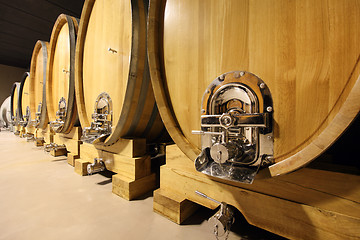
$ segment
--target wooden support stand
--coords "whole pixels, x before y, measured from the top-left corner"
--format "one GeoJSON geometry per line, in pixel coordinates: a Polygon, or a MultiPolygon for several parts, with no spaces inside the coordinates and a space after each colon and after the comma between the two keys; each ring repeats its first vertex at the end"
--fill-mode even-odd
{"type": "Polygon", "coordinates": [[[104,163],[105,163],[106,169],[118,174],[112,176],[112,192],[127,200],[131,200],[153,190],[157,187],[156,174],[151,171],[151,159],[149,155],[146,155],[146,143],[145,139],[134,139],[130,140],[126,139],[120,139],[117,143],[110,147],[97,146],[87,143],[83,143],[80,147],[80,158],[75,160],[75,172],[83,176],[87,174],[87,165],[94,162],[94,158],[101,158],[104,163]]]}
{"type": "Polygon", "coordinates": [[[20,138],[24,138],[26,133],[26,131],[25,127],[21,126],[20,127],[19,134],[20,138]]]}
{"type": "Polygon", "coordinates": [[[167,147],[166,155],[166,164],[160,168],[160,188],[154,192],[154,211],[163,215],[177,223],[183,222],[196,208],[195,203],[212,209],[217,208],[217,204],[196,194],[195,191],[199,191],[218,201],[227,203],[237,208],[245,217],[249,223],[277,234],[292,239],[358,239],[360,235],[360,176],[305,168],[288,175],[269,179],[256,179],[251,185],[218,180],[196,171],[192,162],[179,150],[177,145],[167,147]]]}
{"type": "Polygon", "coordinates": [[[35,145],[35,146],[40,147],[38,146],[43,146],[44,144],[48,144],[52,142],[53,142],[52,135],[51,133],[50,135],[50,130],[48,126],[47,128],[43,129],[38,129],[38,128],[34,131],[35,145]]]}
{"type": "Polygon", "coordinates": [[[16,136],[20,136],[20,134],[21,126],[17,125],[15,126],[14,127],[14,133],[16,136]]]}
{"type": "Polygon", "coordinates": [[[82,132],[82,131],[81,127],[73,127],[71,131],[67,134],[59,133],[53,134],[53,143],[59,145],[64,145],[66,146],[65,150],[64,148],[56,149],[51,150],[50,154],[56,157],[56,156],[60,156],[67,155],[68,161],[68,163],[72,166],[74,166],[74,161],[80,157],[80,146],[81,142],[80,140],[82,132]]]}

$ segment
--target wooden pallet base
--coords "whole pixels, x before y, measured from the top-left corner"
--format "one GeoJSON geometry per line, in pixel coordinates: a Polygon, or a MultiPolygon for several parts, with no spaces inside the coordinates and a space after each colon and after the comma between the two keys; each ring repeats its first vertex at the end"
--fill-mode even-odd
{"type": "Polygon", "coordinates": [[[88,174],[87,171],[87,165],[93,163],[95,158],[102,159],[105,165],[107,170],[117,173],[112,179],[112,185],[113,192],[125,199],[130,200],[137,198],[144,194],[153,190],[158,187],[156,175],[151,169],[151,158],[147,155],[140,155],[144,153],[143,149],[146,149],[145,141],[141,140],[133,140],[123,139],[119,141],[118,146],[112,146],[110,150],[115,150],[116,153],[104,150],[104,147],[98,148],[92,144],[84,143],[80,146],[80,158],[75,160],[75,172],[83,176],[88,174]],[[122,152],[118,150],[122,148],[122,152]]]}
{"type": "Polygon", "coordinates": [[[257,180],[251,185],[229,183],[231,182],[220,181],[198,172],[194,169],[193,162],[186,157],[176,146],[169,146],[166,153],[167,163],[160,169],[160,189],[154,192],[154,211],[159,213],[177,223],[183,222],[194,210],[194,203],[213,209],[219,205],[196,194],[195,191],[199,191],[218,201],[227,203],[238,209],[245,217],[249,223],[277,234],[292,239],[359,239],[360,233],[360,193],[360,176],[335,173],[318,170],[301,170],[286,176],[271,179],[257,180]]]}

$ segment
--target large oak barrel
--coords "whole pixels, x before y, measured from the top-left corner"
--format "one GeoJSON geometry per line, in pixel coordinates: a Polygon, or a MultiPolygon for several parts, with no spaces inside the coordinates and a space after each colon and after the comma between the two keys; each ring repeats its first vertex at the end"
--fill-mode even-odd
{"type": "Polygon", "coordinates": [[[9,127],[11,123],[11,110],[10,100],[11,96],[10,96],[5,99],[0,108],[0,118],[3,122],[3,127],[9,127]]]}
{"type": "Polygon", "coordinates": [[[18,126],[19,124],[19,113],[18,106],[19,96],[20,82],[15,82],[12,87],[10,98],[10,113],[13,127],[14,126],[18,126]]]}
{"type": "Polygon", "coordinates": [[[25,127],[30,123],[30,77],[30,73],[29,72],[25,72],[22,78],[22,80],[20,84],[19,93],[19,100],[18,104],[19,110],[19,117],[21,125],[25,127]]]}
{"type": "Polygon", "coordinates": [[[272,0],[268,1],[256,0],[222,0],[216,1],[184,0],[150,0],[148,34],[148,52],[151,77],[155,95],[163,121],[168,131],[178,146],[190,159],[195,160],[199,156],[202,147],[199,135],[192,134],[192,130],[201,130],[200,120],[204,113],[202,100],[206,101],[213,82],[219,83],[234,78],[242,79],[242,73],[249,78],[260,78],[263,82],[259,89],[265,87],[271,92],[273,107],[266,109],[273,113],[273,157],[275,162],[267,168],[272,177],[293,171],[315,159],[338,138],[359,112],[360,104],[359,58],[360,54],[360,0],[326,1],[299,0],[295,1],[272,0]]]}
{"type": "Polygon", "coordinates": [[[87,136],[86,130],[90,134],[100,123],[102,129],[111,129],[102,135],[108,137],[99,138],[95,137],[96,143],[108,146],[113,144],[121,138],[145,138],[150,142],[156,142],[167,134],[159,115],[150,80],[146,55],[146,17],[147,7],[142,0],[123,1],[117,0],[87,0],[84,4],[79,26],[76,52],[75,77],[75,87],[78,112],[81,125],[85,130],[83,136],[87,136]]]}
{"type": "Polygon", "coordinates": [[[76,18],[63,14],[61,14],[57,19],[54,25],[50,39],[48,65],[47,70],[46,97],[47,111],[50,123],[54,128],[56,132],[66,133],[70,131],[74,125],[77,118],[77,113],[75,99],[75,74],[74,70],[75,64],[75,49],[78,26],[78,22],[76,18]]]}
{"type": "Polygon", "coordinates": [[[48,47],[49,43],[44,41],[38,40],[36,43],[32,54],[30,70],[30,80],[29,84],[30,92],[30,109],[31,121],[35,121],[35,128],[45,129],[48,124],[48,117],[46,103],[46,83],[47,63],[49,51],[48,47]]]}

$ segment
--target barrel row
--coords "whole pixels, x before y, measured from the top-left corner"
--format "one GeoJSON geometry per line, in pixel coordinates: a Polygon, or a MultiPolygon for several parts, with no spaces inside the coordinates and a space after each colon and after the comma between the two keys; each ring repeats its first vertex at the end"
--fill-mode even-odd
{"type": "Polygon", "coordinates": [[[337,9],[322,16],[333,28],[325,28],[323,22],[316,21],[311,28],[301,28],[316,19],[316,14],[308,9],[302,18],[295,18],[293,12],[287,10],[299,3],[292,3],[269,13],[259,14],[263,7],[246,5],[247,1],[229,3],[229,12],[213,13],[211,9],[222,9],[227,4],[220,2],[205,7],[200,3],[182,2],[179,6],[176,1],[151,1],[148,26],[146,26],[148,5],[142,1],[115,1],[116,7],[112,8],[102,1],[85,1],[78,37],[78,20],[63,14],[57,19],[49,43],[38,41],[35,46],[31,62],[30,76],[24,77],[19,86],[15,83],[11,97],[11,117],[28,125],[34,125],[44,130],[49,122],[56,121],[62,98],[67,112],[63,113],[64,126],[58,131],[68,133],[77,121],[83,128],[90,127],[100,99],[106,99],[109,106],[108,118],[111,123],[111,132],[103,142],[106,147],[112,145],[120,138],[145,137],[153,141],[164,136],[166,131],[160,118],[159,111],[165,125],[173,140],[190,159],[195,160],[203,149],[200,136],[192,134],[192,130],[200,130],[202,112],[202,96],[213,80],[229,72],[236,71],[249,72],[260,78],[271,92],[273,101],[272,112],[273,143],[272,176],[293,171],[313,160],[337,139],[358,112],[358,107],[350,106],[348,101],[354,93],[357,98],[358,61],[357,28],[351,25],[358,18],[358,12],[350,6],[357,5],[355,0],[340,7],[335,3],[329,7],[319,0],[319,9],[337,9]],[[351,18],[336,21],[332,20],[348,11],[353,13],[351,18]],[[248,19],[236,14],[236,9],[242,9],[250,14],[248,19]],[[221,18],[226,16],[224,27],[218,25],[221,18]],[[187,15],[172,14],[179,8],[187,15]],[[276,27],[285,37],[270,30],[276,27]],[[332,35],[337,29],[347,32],[332,35]],[[175,21],[165,19],[166,13],[175,21]],[[201,23],[196,16],[204,16],[201,23]],[[347,115],[338,120],[343,111],[347,115]],[[292,20],[282,22],[282,17],[292,20]],[[336,122],[341,122],[341,126],[336,128],[336,122]],[[295,35],[304,37],[295,40],[295,35]],[[113,11],[119,13],[106,16],[113,11]],[[200,51],[192,51],[194,46],[200,51]],[[318,103],[310,109],[310,104],[318,103]],[[180,26],[175,28],[174,21],[180,26]],[[262,25],[266,18],[267,25],[262,25]],[[216,34],[221,30],[224,34],[216,34]]]}
{"type": "Polygon", "coordinates": [[[25,127],[29,133],[50,127],[59,133],[68,134],[75,125],[83,128],[83,141],[99,145],[108,151],[122,139],[145,138],[148,143],[170,142],[168,134],[185,156],[194,163],[197,171],[208,175],[233,186],[241,182],[251,183],[260,168],[259,176],[272,177],[287,174],[305,166],[318,157],[335,142],[356,117],[360,109],[359,27],[360,13],[358,0],[339,1],[271,1],[225,0],[208,2],[185,0],[115,1],[85,0],[81,20],[65,15],[60,15],[55,24],[49,42],[39,41],[35,45],[31,61],[30,72],[25,74],[21,82],[13,85],[10,101],[11,122],[25,127]]]}

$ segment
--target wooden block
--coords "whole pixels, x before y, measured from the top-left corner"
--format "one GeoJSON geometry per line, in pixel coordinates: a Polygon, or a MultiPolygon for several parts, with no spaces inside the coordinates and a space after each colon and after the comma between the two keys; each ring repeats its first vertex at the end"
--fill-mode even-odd
{"type": "Polygon", "coordinates": [[[119,174],[130,179],[135,180],[142,178],[151,174],[151,160],[150,156],[146,156],[134,158],[121,154],[116,154],[98,149],[92,144],[87,143],[83,143],[80,147],[80,155],[81,159],[86,159],[87,161],[92,163],[94,160],[94,158],[101,158],[104,163],[105,163],[106,169],[119,174]]]}
{"type": "Polygon", "coordinates": [[[89,143],[83,142],[84,143],[80,145],[80,153],[81,159],[86,159],[87,161],[92,163],[94,161],[94,157],[95,158],[101,157],[101,150],[96,149],[94,145],[89,143]]]}
{"type": "Polygon", "coordinates": [[[150,156],[146,156],[138,158],[134,158],[118,154],[113,154],[102,150],[100,156],[103,160],[107,169],[114,172],[131,179],[136,180],[148,176],[151,172],[151,160],[150,156]]]}
{"type": "Polygon", "coordinates": [[[133,158],[140,157],[146,155],[146,139],[119,139],[119,141],[114,144],[110,146],[104,146],[99,144],[95,145],[97,149],[104,150],[104,151],[122,155],[133,158]]]}
{"type": "Polygon", "coordinates": [[[52,149],[50,152],[51,155],[55,157],[62,156],[66,155],[67,153],[67,149],[65,148],[62,148],[58,149],[52,149]]]}
{"type": "Polygon", "coordinates": [[[75,167],[75,160],[80,158],[80,157],[79,155],[75,155],[72,153],[68,153],[67,156],[67,160],[68,164],[74,167],[75,167]]]}
{"type": "Polygon", "coordinates": [[[35,139],[35,146],[38,147],[44,146],[44,142],[45,142],[42,138],[39,138],[35,139]]]}
{"type": "Polygon", "coordinates": [[[60,136],[60,134],[54,134],[53,137],[53,142],[59,145],[63,145],[64,143],[64,142],[60,136]]]}
{"type": "Polygon", "coordinates": [[[112,192],[117,195],[125,199],[130,200],[134,199],[149,192],[153,190],[157,187],[156,184],[156,175],[152,174],[136,180],[117,174],[112,176],[112,192]]]}
{"type": "Polygon", "coordinates": [[[76,140],[80,140],[80,139],[82,135],[82,131],[81,127],[73,127],[69,133],[60,133],[59,135],[64,138],[67,138],[76,140]]]}
{"type": "Polygon", "coordinates": [[[82,176],[84,176],[88,175],[87,170],[87,165],[91,163],[86,160],[84,160],[80,158],[81,159],[76,159],[75,162],[75,172],[82,176]]]}
{"type": "Polygon", "coordinates": [[[158,189],[154,191],[153,208],[154,212],[158,213],[166,217],[175,223],[180,224],[186,219],[194,213],[199,207],[199,205],[192,202],[188,200],[183,196],[172,193],[168,191],[168,192],[162,189],[158,189]]]}
{"type": "Polygon", "coordinates": [[[67,151],[72,153],[76,155],[80,155],[80,141],[76,139],[67,138],[60,134],[56,134],[55,136],[54,134],[54,142],[59,145],[65,145],[67,149],[67,151]]]}

